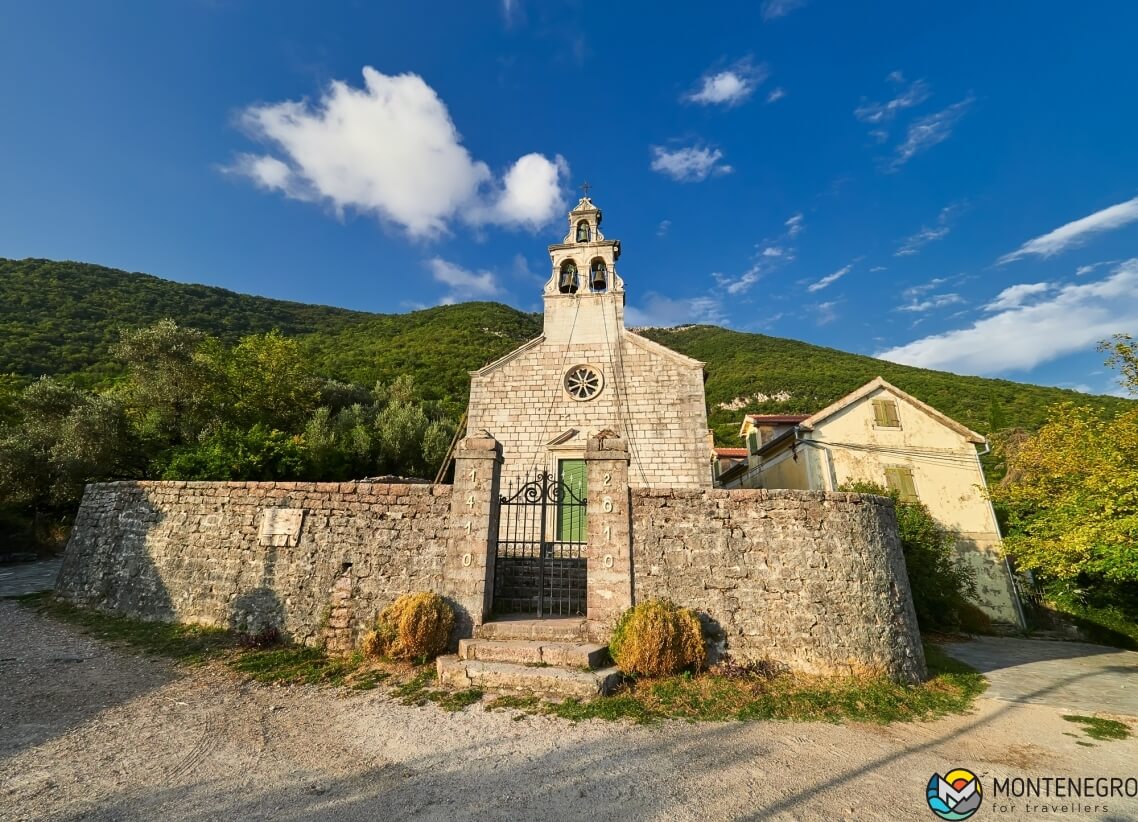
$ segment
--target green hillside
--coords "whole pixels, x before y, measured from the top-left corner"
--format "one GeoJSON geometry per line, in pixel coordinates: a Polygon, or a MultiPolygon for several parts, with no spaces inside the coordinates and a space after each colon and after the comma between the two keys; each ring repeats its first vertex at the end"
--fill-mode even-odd
{"type": "Polygon", "coordinates": [[[738,332],[711,326],[691,326],[677,329],[645,329],[640,333],[677,351],[707,363],[707,393],[711,423],[723,440],[733,437],[744,412],[787,413],[809,413],[822,408],[874,378],[879,376],[982,434],[1011,425],[1034,429],[1044,422],[1048,405],[1066,400],[1117,412],[1134,401],[1108,396],[1091,396],[1070,390],[916,368],[787,339],[738,332]],[[727,404],[742,405],[744,409],[722,407],[727,404]],[[772,399],[789,393],[786,400],[772,399]]]}
{"type": "MultiPolygon", "coordinates": [[[[148,325],[166,317],[227,339],[275,328],[300,339],[323,375],[367,385],[411,372],[427,398],[450,400],[456,408],[465,402],[468,373],[541,333],[541,317],[494,303],[468,303],[394,315],[381,315],[253,297],[211,287],[187,285],[83,263],[0,259],[0,374],[13,373],[29,379],[42,374],[68,375],[83,385],[99,385],[117,374],[107,352],[121,328],[148,325]]],[[[1033,428],[1043,421],[1048,404],[1069,399],[1115,412],[1131,401],[1105,396],[1092,397],[1067,390],[912,368],[796,341],[705,326],[678,329],[645,329],[645,336],[707,363],[707,394],[712,423],[722,441],[731,441],[742,414],[748,411],[812,412],[879,375],[982,433],[1011,424],[1033,428]]]]}

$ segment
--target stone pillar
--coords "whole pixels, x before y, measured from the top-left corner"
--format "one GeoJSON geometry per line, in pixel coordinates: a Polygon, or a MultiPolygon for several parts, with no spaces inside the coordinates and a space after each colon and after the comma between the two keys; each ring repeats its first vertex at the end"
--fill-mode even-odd
{"type": "Polygon", "coordinates": [[[494,573],[494,553],[498,531],[500,480],[502,457],[501,445],[487,433],[464,438],[458,443],[455,453],[455,474],[452,492],[449,533],[446,555],[442,575],[442,594],[450,598],[456,609],[456,634],[459,638],[471,636],[473,627],[484,622],[491,609],[494,573]]]}
{"type": "Polygon", "coordinates": [[[631,500],[628,478],[630,457],[626,442],[611,432],[606,431],[589,438],[586,447],[588,505],[587,510],[587,609],[589,638],[596,642],[607,642],[618,617],[632,605],[631,500]]]}

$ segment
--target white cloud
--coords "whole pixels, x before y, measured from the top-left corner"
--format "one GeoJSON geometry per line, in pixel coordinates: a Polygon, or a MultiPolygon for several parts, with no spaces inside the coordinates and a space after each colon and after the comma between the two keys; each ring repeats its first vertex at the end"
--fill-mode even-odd
{"type": "Polygon", "coordinates": [[[677,325],[707,323],[712,324],[724,324],[726,320],[720,301],[713,297],[707,296],[675,299],[663,296],[655,292],[647,292],[641,306],[629,306],[626,311],[627,324],[632,327],[668,327],[677,325]]]}
{"type": "Polygon", "coordinates": [[[998,264],[1004,264],[1031,255],[1047,258],[1082,244],[1092,235],[1118,228],[1138,220],[1138,196],[1066,224],[1048,233],[1024,243],[1019,249],[1003,256],[998,260],[998,264]]]}
{"type": "Polygon", "coordinates": [[[896,252],[894,256],[907,256],[917,254],[922,246],[928,243],[942,238],[950,232],[950,228],[946,226],[939,226],[934,228],[923,227],[915,234],[906,239],[896,252]]]}
{"type": "Polygon", "coordinates": [[[667,236],[672,222],[668,219],[663,219],[659,224],[657,230],[657,236],[662,237],[667,236]]]}
{"type": "Polygon", "coordinates": [[[922,313],[939,308],[960,304],[964,302],[963,298],[958,294],[954,293],[945,293],[947,294],[933,295],[926,299],[920,301],[913,299],[907,304],[899,306],[896,310],[909,312],[922,313]]]}
{"type": "Polygon", "coordinates": [[[786,96],[786,91],[781,87],[776,87],[769,92],[766,98],[768,104],[776,102],[786,96]]]}
{"type": "Polygon", "coordinates": [[[492,272],[486,271],[474,272],[438,257],[425,261],[434,279],[448,286],[450,291],[441,301],[446,304],[462,300],[492,297],[500,293],[500,289],[492,272]]]}
{"type": "Polygon", "coordinates": [[[761,13],[763,20],[768,21],[783,17],[800,8],[806,5],[809,0],[764,0],[761,9],[761,13]]]}
{"type": "Polygon", "coordinates": [[[1046,293],[1054,289],[1055,284],[1044,282],[1037,283],[1013,285],[1001,291],[993,301],[984,307],[986,311],[1001,311],[1022,306],[1028,298],[1046,293]]]}
{"type": "Polygon", "coordinates": [[[696,182],[705,180],[708,176],[713,174],[717,176],[731,173],[734,169],[729,165],[719,163],[724,154],[718,149],[693,146],[670,150],[655,145],[651,149],[653,157],[650,169],[664,174],[679,182],[696,182]]]}
{"type": "Polygon", "coordinates": [[[879,266],[874,266],[869,269],[870,273],[874,273],[887,270],[887,267],[878,265],[879,266]]]}
{"type": "Polygon", "coordinates": [[[794,238],[805,229],[803,213],[799,212],[787,219],[785,223],[787,229],[787,233],[790,238],[794,238]]]}
{"type": "Polygon", "coordinates": [[[720,273],[712,273],[713,277],[719,286],[730,295],[735,296],[745,293],[760,279],[763,273],[761,266],[754,265],[737,278],[729,278],[720,273]]]}
{"type": "Polygon", "coordinates": [[[765,66],[755,66],[749,57],[739,61],[729,68],[718,72],[708,72],[704,74],[694,90],[684,95],[681,99],[685,101],[703,105],[720,105],[731,107],[741,103],[751,96],[757,87],[765,80],[767,73],[765,66]]]}
{"type": "MultiPolygon", "coordinates": [[[[876,102],[863,102],[854,111],[854,116],[861,122],[874,125],[880,125],[891,121],[900,111],[916,106],[928,99],[931,93],[929,86],[924,80],[918,79],[912,83],[905,89],[897,94],[894,98],[882,103],[876,102]]],[[[897,83],[903,82],[903,76],[898,72],[893,72],[888,79],[897,83]]]]}
{"type": "Polygon", "coordinates": [[[776,246],[767,246],[762,250],[761,254],[763,257],[774,258],[781,258],[787,255],[787,252],[784,248],[776,246]]]}
{"type": "Polygon", "coordinates": [[[880,352],[875,356],[895,362],[929,368],[945,369],[962,373],[996,374],[1014,370],[1026,370],[1059,357],[1089,348],[1120,330],[1138,326],[1138,262],[1138,257],[1122,263],[1108,276],[1098,281],[1062,286],[1047,298],[1029,305],[1016,305],[975,321],[971,326],[934,335],[880,352]]]}
{"type": "Polygon", "coordinates": [[[847,274],[852,268],[852,262],[831,274],[824,277],[808,286],[806,291],[813,293],[826,288],[847,274]]]}
{"type": "Polygon", "coordinates": [[[839,301],[829,301],[814,305],[813,308],[815,312],[815,320],[818,325],[825,325],[830,323],[837,319],[836,307],[839,301]]]}
{"type": "Polygon", "coordinates": [[[1108,265],[1112,265],[1121,261],[1116,259],[1112,260],[1102,261],[1090,264],[1078,266],[1075,272],[1076,276],[1084,276],[1093,272],[1099,268],[1108,265]]]}
{"type": "Polygon", "coordinates": [[[951,205],[942,209],[938,215],[935,227],[924,226],[916,233],[905,240],[895,253],[895,256],[909,256],[918,254],[921,248],[929,242],[941,239],[950,233],[953,214],[961,207],[957,205],[951,205]]]}
{"type": "Polygon", "coordinates": [[[905,298],[912,299],[926,292],[933,290],[949,280],[946,276],[940,278],[935,278],[924,283],[912,286],[905,289],[902,293],[905,298]]]}
{"type": "Polygon", "coordinates": [[[339,214],[351,209],[396,224],[415,237],[429,237],[445,232],[456,217],[474,225],[493,224],[534,228],[545,224],[565,207],[560,181],[569,172],[563,158],[531,154],[520,157],[498,182],[484,162],[474,160],[466,149],[444,103],[422,78],[413,74],[389,76],[365,66],[363,89],[335,80],[316,101],[291,101],[254,105],[241,112],[240,124],[250,136],[270,146],[273,153],[240,155],[226,170],[249,177],[257,185],[295,199],[326,204],[339,214]]]}
{"type": "Polygon", "coordinates": [[[920,118],[910,124],[904,141],[896,146],[894,156],[885,166],[886,171],[896,171],[916,155],[948,139],[957,124],[974,101],[973,97],[969,96],[964,99],[940,111],[920,118]]]}

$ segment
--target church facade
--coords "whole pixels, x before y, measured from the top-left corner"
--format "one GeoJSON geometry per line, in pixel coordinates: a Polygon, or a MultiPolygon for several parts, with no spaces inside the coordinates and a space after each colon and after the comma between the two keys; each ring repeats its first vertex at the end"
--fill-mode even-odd
{"type": "Polygon", "coordinates": [[[544,334],[472,374],[467,431],[488,433],[501,444],[504,461],[503,489],[538,470],[570,482],[581,473],[587,438],[603,431],[612,431],[626,443],[630,454],[629,480],[632,487],[710,488],[711,468],[708,446],[703,364],[627,330],[624,323],[625,287],[615,267],[621,252],[620,241],[606,239],[601,231],[602,211],[586,195],[569,213],[569,231],[563,241],[549,246],[552,273],[543,290],[544,334]]]}

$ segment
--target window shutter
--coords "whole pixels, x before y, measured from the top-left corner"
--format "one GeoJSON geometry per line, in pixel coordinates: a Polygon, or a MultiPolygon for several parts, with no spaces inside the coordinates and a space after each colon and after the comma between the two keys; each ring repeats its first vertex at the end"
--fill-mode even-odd
{"type": "Polygon", "coordinates": [[[903,467],[887,467],[885,470],[886,484],[889,489],[897,492],[902,502],[916,502],[918,498],[911,469],[903,467]]]}
{"type": "Polygon", "coordinates": [[[874,412],[875,424],[882,427],[900,427],[896,402],[889,400],[874,400],[872,403],[874,412]]]}
{"type": "Polygon", "coordinates": [[[757,430],[751,430],[747,435],[747,445],[749,453],[753,455],[757,453],[759,446],[759,436],[757,430]]]}

